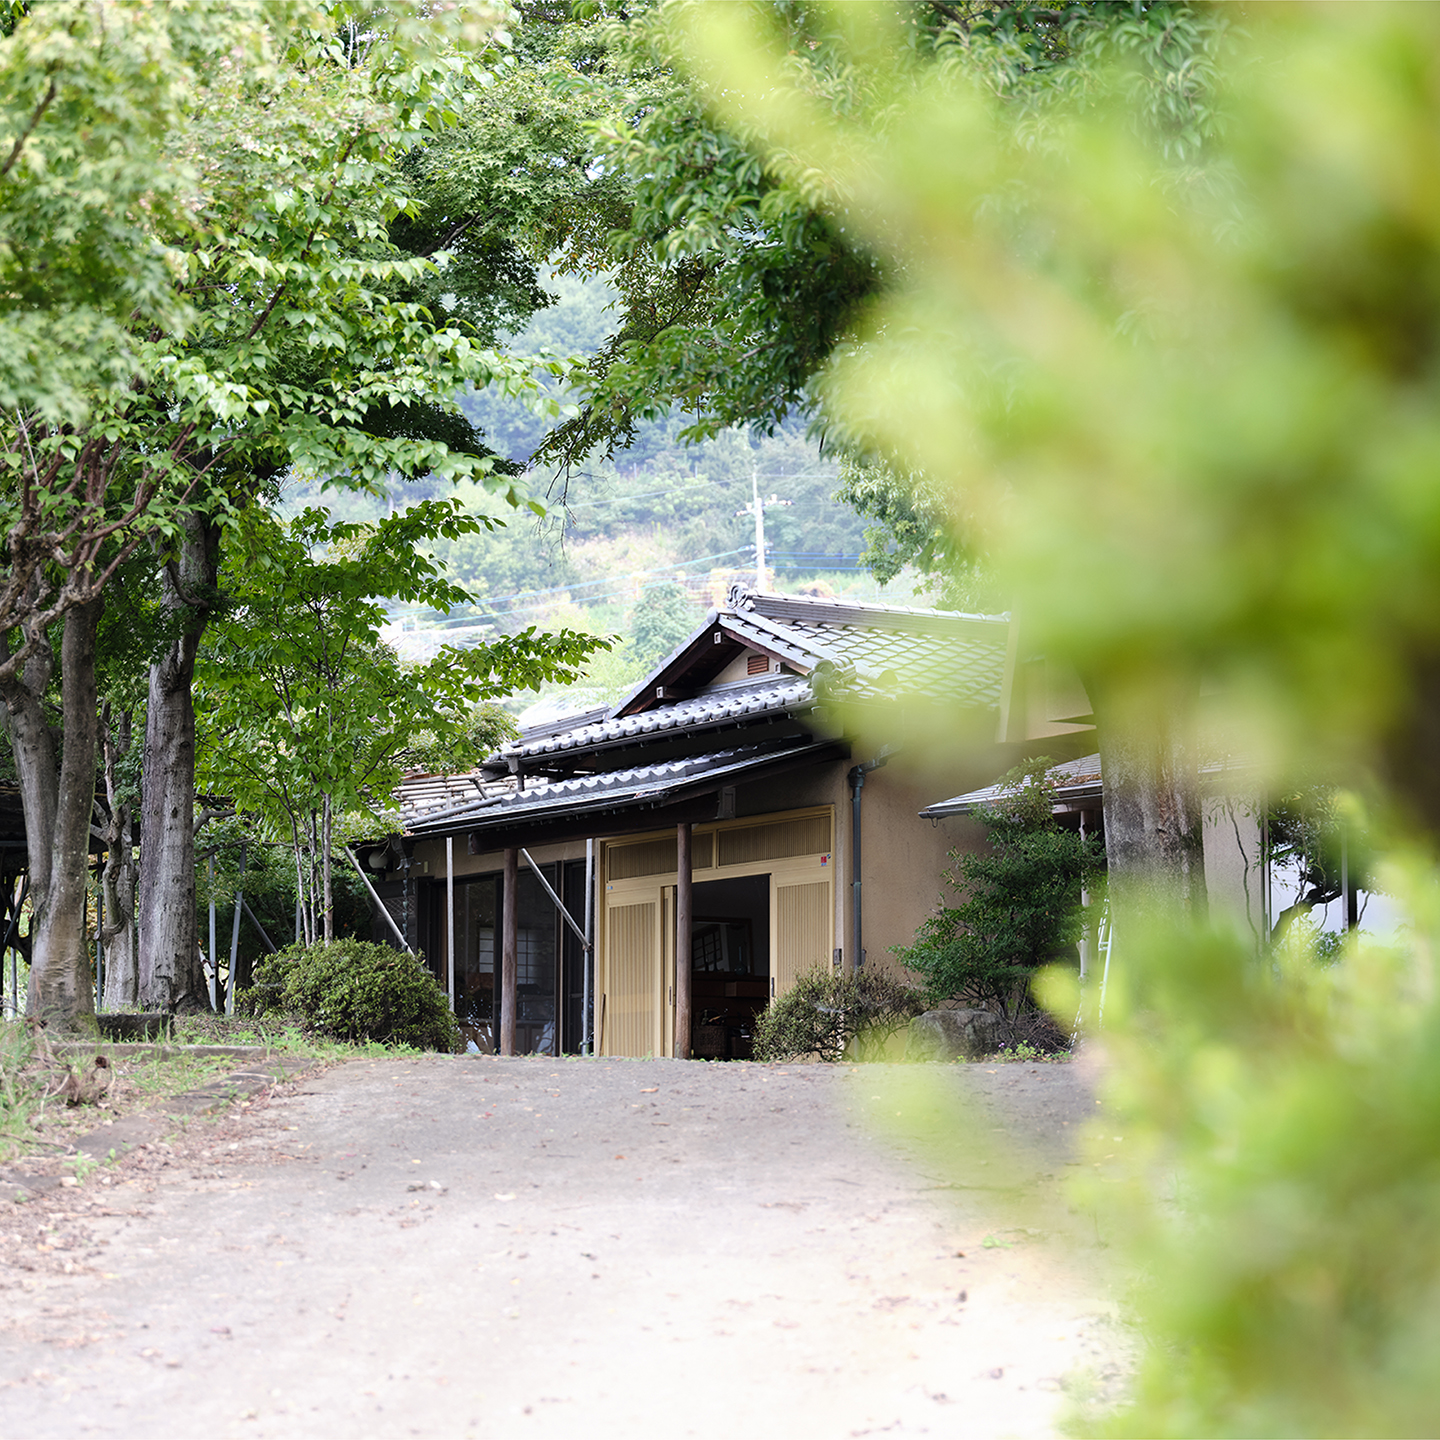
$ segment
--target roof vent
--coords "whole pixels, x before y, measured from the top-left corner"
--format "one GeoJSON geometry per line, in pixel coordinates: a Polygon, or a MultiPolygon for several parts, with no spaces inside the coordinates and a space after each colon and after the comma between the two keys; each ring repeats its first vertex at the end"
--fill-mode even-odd
{"type": "Polygon", "coordinates": [[[770,668],[770,662],[768,657],[760,653],[752,652],[747,657],[747,676],[753,676],[768,673],[770,668]]]}

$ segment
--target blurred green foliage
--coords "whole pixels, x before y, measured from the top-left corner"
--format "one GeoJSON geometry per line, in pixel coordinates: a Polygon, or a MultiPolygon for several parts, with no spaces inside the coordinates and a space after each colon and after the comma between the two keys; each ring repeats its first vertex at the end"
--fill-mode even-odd
{"type": "MultiPolygon", "coordinates": [[[[1318,966],[1310,943],[1269,946],[1217,919],[1153,909],[1117,929],[1105,1018],[1114,1132],[1123,1134],[1129,1182],[1096,1187],[1141,1284],[1137,1309],[1149,1343],[1132,1402],[1105,1429],[1125,1435],[1425,1435],[1440,1429],[1433,1360],[1440,1337],[1440,1018],[1435,953],[1440,927],[1434,844],[1440,812],[1440,162],[1440,10],[1428,5],[1246,7],[1219,7],[1143,6],[1085,37],[1049,72],[1016,56],[997,27],[956,26],[942,64],[917,69],[885,6],[821,6],[865,83],[848,109],[817,94],[759,6],[688,6],[686,42],[715,112],[884,256],[895,279],[822,380],[829,412],[858,450],[950,492],[944,523],[954,545],[980,551],[1045,653],[1067,659],[1107,694],[1119,723],[1163,722],[1183,694],[1201,695],[1212,744],[1255,761],[1256,784],[1283,796],[1323,781],[1369,796],[1368,844],[1392,857],[1379,882],[1407,918],[1391,945],[1352,936],[1337,963],[1318,966]]],[[[1050,1000],[1073,1015],[1074,979],[1049,978],[1050,1000]]]]}
{"type": "MultiPolygon", "coordinates": [[[[1432,1375],[1440,1327],[1440,1248],[1433,1223],[1440,1197],[1440,1021],[1430,937],[1440,932],[1440,894],[1428,856],[1386,880],[1408,903],[1414,930],[1388,947],[1357,931],[1336,963],[1319,964],[1311,938],[1298,926],[1276,950],[1258,959],[1249,932],[1163,930],[1127,936],[1124,962],[1112,966],[1106,1003],[1107,1152],[1121,1134],[1126,1171],[1093,1181],[1087,1199],[1123,1240],[1126,1260],[1138,1278],[1132,1298],[1149,1342],[1131,1406],[1098,1429],[1103,1434],[1185,1436],[1413,1436],[1433,1434],[1440,1414],[1432,1375]]],[[[1073,1007],[1073,979],[1050,976],[1050,1000],[1073,1007]]]]}

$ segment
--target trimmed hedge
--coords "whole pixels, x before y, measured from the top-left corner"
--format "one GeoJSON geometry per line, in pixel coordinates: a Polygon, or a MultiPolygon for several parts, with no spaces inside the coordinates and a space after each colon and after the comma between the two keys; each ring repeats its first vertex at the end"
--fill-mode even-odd
{"type": "Polygon", "coordinates": [[[812,1055],[823,1061],[836,1062],[848,1056],[864,1060],[884,1058],[891,1038],[925,1008],[921,992],[883,971],[864,969],[857,975],[836,974],[823,966],[802,975],[785,995],[773,1001],[757,1019],[754,1034],[754,1057],[762,1061],[788,1061],[812,1055]]]}
{"type": "Polygon", "coordinates": [[[298,1014],[313,1030],[341,1041],[373,1041],[447,1052],[461,1050],[461,1036],[443,991],[419,958],[386,946],[347,938],[313,946],[293,945],[267,957],[255,970],[253,985],[237,994],[237,1010],[255,1016],[279,1013],[298,1014]]]}

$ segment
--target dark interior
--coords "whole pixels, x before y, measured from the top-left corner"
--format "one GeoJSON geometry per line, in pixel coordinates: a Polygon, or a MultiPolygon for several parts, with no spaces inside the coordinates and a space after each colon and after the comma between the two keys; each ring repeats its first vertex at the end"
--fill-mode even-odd
{"type": "Polygon", "coordinates": [[[691,967],[692,971],[692,1055],[698,1059],[746,1059],[751,1057],[754,1019],[768,1002],[770,967],[769,942],[769,876],[759,876],[695,883],[692,893],[691,967]]]}

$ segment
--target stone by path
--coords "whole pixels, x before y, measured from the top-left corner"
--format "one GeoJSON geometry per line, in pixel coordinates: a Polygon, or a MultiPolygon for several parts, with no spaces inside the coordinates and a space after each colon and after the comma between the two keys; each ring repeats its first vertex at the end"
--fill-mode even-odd
{"type": "Polygon", "coordinates": [[[1079,1066],[770,1067],[740,1064],[426,1057],[353,1062],[310,1076],[139,1150],[80,1186],[0,1209],[0,1436],[75,1437],[327,1437],[774,1436],[1048,1436],[1075,1397],[1115,1391],[1125,1351],[1095,1259],[1092,1221],[1069,1212],[1058,1183],[1077,1158],[1071,1138],[1096,1108],[1079,1066]]]}

